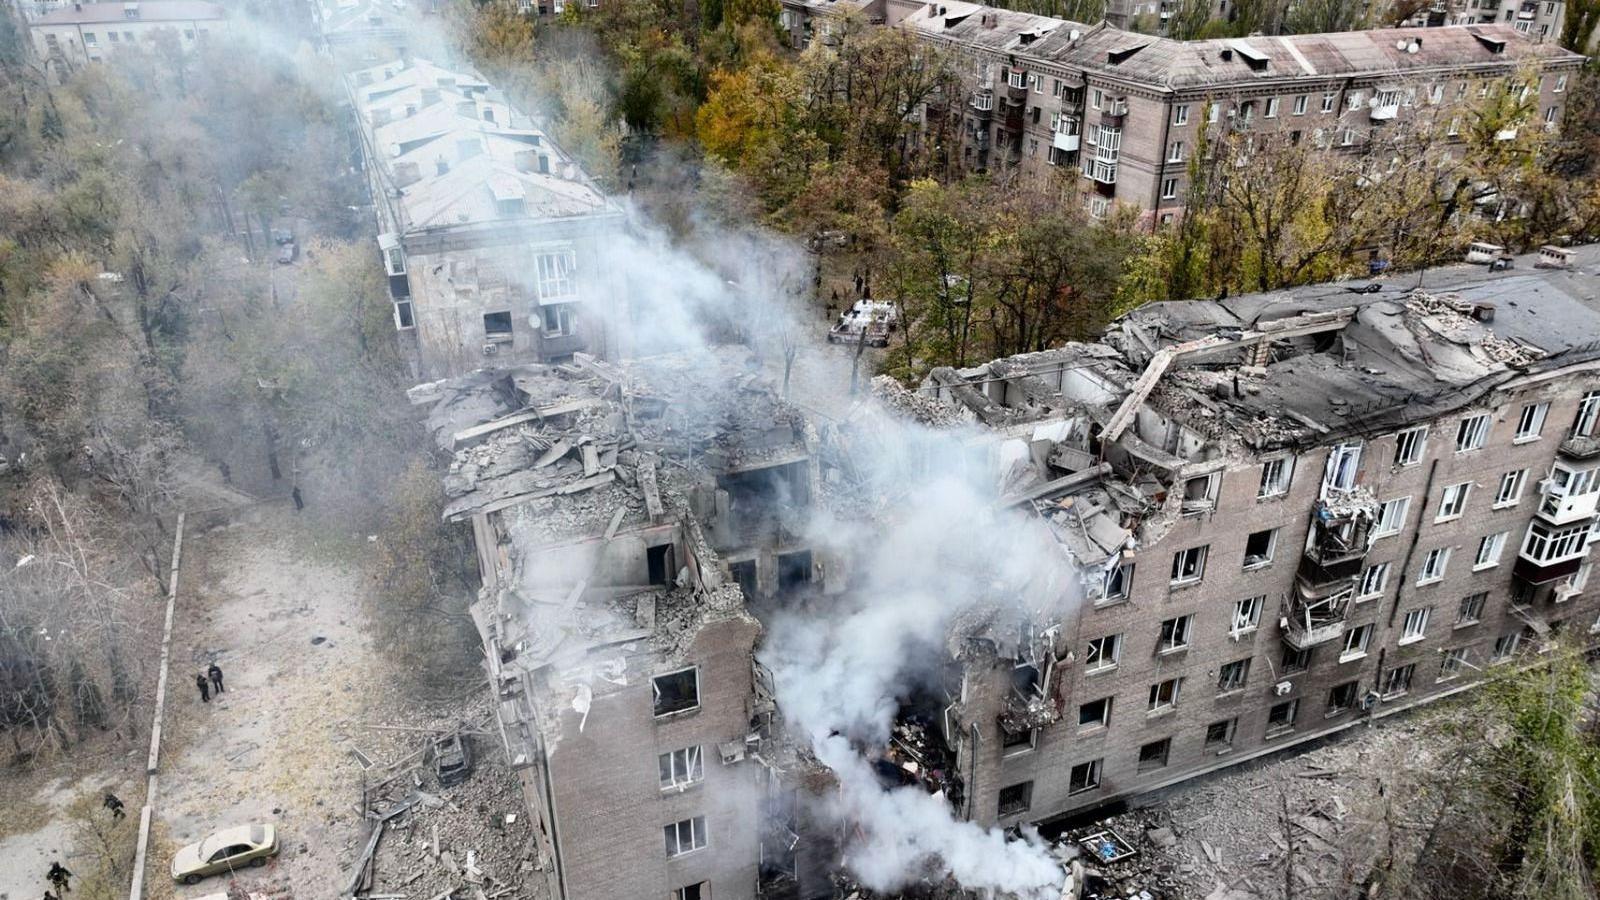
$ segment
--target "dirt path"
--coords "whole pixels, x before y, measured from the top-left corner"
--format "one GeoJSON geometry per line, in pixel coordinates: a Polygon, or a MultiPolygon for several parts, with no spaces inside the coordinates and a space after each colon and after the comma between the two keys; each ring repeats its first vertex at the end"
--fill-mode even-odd
{"type": "Polygon", "coordinates": [[[379,659],[366,637],[359,559],[339,566],[313,546],[290,509],[272,504],[239,513],[231,523],[194,536],[185,553],[187,567],[180,593],[168,711],[169,728],[149,878],[151,897],[195,897],[225,889],[219,879],[176,889],[164,875],[174,849],[234,824],[275,823],[280,829],[283,854],[251,880],[304,898],[334,897],[359,824],[352,805],[359,799],[361,770],[348,753],[347,723],[363,721],[372,688],[382,686],[379,659]],[[202,704],[193,679],[214,658],[225,673],[226,692],[202,704]]]}

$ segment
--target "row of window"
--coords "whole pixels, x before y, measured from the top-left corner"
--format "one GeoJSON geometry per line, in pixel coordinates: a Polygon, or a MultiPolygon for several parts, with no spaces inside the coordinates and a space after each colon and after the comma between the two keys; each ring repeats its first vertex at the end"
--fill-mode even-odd
{"type": "MultiPolygon", "coordinates": [[[[134,43],[136,39],[135,33],[131,31],[108,31],[106,35],[109,43],[134,43]]],[[[83,32],[83,42],[86,47],[93,48],[99,46],[96,32],[83,32]]],[[[193,40],[195,36],[195,31],[191,29],[183,29],[182,33],[184,40],[193,40]]],[[[146,31],[146,40],[155,40],[154,31],[146,31]]],[[[204,34],[206,30],[202,29],[200,33],[204,34]]]]}
{"type": "MultiPolygon", "coordinates": [[[[1415,88],[1403,89],[1378,89],[1373,92],[1373,105],[1380,108],[1394,108],[1415,105],[1415,88]]],[[[1264,118],[1277,118],[1280,111],[1280,97],[1269,97],[1262,101],[1248,100],[1239,103],[1235,114],[1249,122],[1253,120],[1259,103],[1264,118]]],[[[1175,128],[1189,125],[1193,104],[1174,104],[1170,121],[1175,128]]],[[[1357,89],[1346,94],[1346,108],[1352,112],[1367,105],[1367,94],[1357,89]]],[[[1300,94],[1291,98],[1292,114],[1298,116],[1308,114],[1312,95],[1300,94]]],[[[1320,95],[1320,113],[1327,114],[1334,113],[1338,105],[1338,93],[1328,92],[1320,95]]],[[[1433,84],[1427,90],[1427,102],[1436,105],[1444,101],[1446,90],[1443,84],[1433,84]]],[[[1506,85],[1508,92],[1516,93],[1521,101],[1525,101],[1534,90],[1531,84],[1506,85]]],[[[1224,102],[1213,102],[1203,107],[1208,110],[1208,123],[1215,124],[1220,117],[1224,102]]],[[[1454,98],[1458,101],[1465,100],[1470,89],[1468,81],[1457,82],[1454,98]]],[[[1568,75],[1559,73],[1552,88],[1553,94],[1566,91],[1568,75]]],[[[1495,81],[1481,81],[1477,93],[1480,99],[1487,98],[1493,89],[1495,81]]],[[[1091,96],[1101,94],[1095,90],[1091,96]]]]}
{"type": "MultiPolygon", "coordinates": [[[[1376,692],[1383,699],[1395,699],[1410,692],[1418,669],[1414,662],[1385,669],[1376,692]]],[[[1265,734],[1269,738],[1292,732],[1297,722],[1302,698],[1290,698],[1271,706],[1267,712],[1265,734]]],[[[1323,716],[1330,718],[1347,712],[1363,703],[1359,680],[1351,680],[1330,688],[1323,716]]],[[[1109,726],[1116,697],[1108,696],[1079,705],[1078,728],[1087,730],[1109,726]]],[[[1207,752],[1220,752],[1231,748],[1237,734],[1238,716],[1207,724],[1202,745],[1207,752]]],[[[1069,777],[1069,794],[1081,793],[1099,788],[1104,757],[1072,766],[1069,777]]],[[[1174,678],[1150,686],[1147,715],[1168,710],[1176,706],[1185,678],[1174,678]]],[[[1166,767],[1174,739],[1167,737],[1141,745],[1136,769],[1142,773],[1166,767]]],[[[1436,682],[1445,682],[1459,677],[1463,668],[1471,667],[1469,646],[1442,650],[1436,682]]],[[[1032,781],[1006,787],[1000,793],[1000,814],[1004,816],[1025,812],[1031,799],[1032,781]]],[[[1247,679],[1251,660],[1245,659],[1226,664],[1219,670],[1218,691],[1225,694],[1242,689],[1247,679]]],[[[1491,663],[1509,660],[1522,645],[1523,631],[1515,631],[1497,638],[1490,656],[1491,663]]],[[[1301,658],[1298,668],[1286,671],[1302,671],[1306,661],[1301,658]]]]}

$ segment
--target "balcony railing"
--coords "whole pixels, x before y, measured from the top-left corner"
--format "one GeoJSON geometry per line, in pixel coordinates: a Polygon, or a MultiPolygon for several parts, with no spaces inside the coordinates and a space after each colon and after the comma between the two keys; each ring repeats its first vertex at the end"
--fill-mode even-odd
{"type": "Polygon", "coordinates": [[[1337,639],[1343,635],[1346,625],[1342,618],[1335,621],[1315,622],[1290,617],[1281,622],[1284,641],[1296,650],[1302,650],[1337,639]]]}
{"type": "Polygon", "coordinates": [[[1553,524],[1564,525],[1594,517],[1600,504],[1600,492],[1593,492],[1569,495],[1551,485],[1545,494],[1538,511],[1539,515],[1553,524]]]}
{"type": "Polygon", "coordinates": [[[1063,134],[1058,132],[1054,134],[1052,142],[1054,147],[1059,150],[1069,152],[1073,152],[1079,150],[1081,138],[1079,134],[1063,134]]]}

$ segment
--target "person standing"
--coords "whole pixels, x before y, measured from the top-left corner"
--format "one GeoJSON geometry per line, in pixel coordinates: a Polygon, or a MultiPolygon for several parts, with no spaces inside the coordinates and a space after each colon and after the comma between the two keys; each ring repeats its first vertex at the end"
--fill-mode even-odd
{"type": "Polygon", "coordinates": [[[110,810],[114,820],[125,818],[124,806],[123,802],[113,793],[108,791],[103,801],[103,807],[110,810]]]}
{"type": "Polygon", "coordinates": [[[70,891],[69,880],[72,873],[57,861],[53,861],[46,877],[61,894],[70,891]]]}
{"type": "Polygon", "coordinates": [[[213,689],[213,693],[219,695],[225,690],[224,686],[223,673],[219,666],[213,661],[208,668],[207,675],[211,683],[213,689]]]}
{"type": "Polygon", "coordinates": [[[210,699],[209,684],[204,674],[196,674],[195,682],[201,696],[202,702],[208,703],[210,699]]]}

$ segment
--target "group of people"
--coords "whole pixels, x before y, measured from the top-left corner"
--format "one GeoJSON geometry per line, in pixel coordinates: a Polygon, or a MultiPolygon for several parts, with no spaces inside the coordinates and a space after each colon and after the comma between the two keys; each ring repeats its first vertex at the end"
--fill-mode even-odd
{"type": "Polygon", "coordinates": [[[70,889],[70,879],[73,873],[65,867],[58,861],[53,861],[46,877],[54,888],[54,892],[46,890],[43,900],[60,900],[70,889]]]}
{"type": "Polygon", "coordinates": [[[225,691],[222,669],[213,661],[205,673],[196,675],[195,680],[202,702],[209,702],[213,693],[219,694],[225,691]]]}

